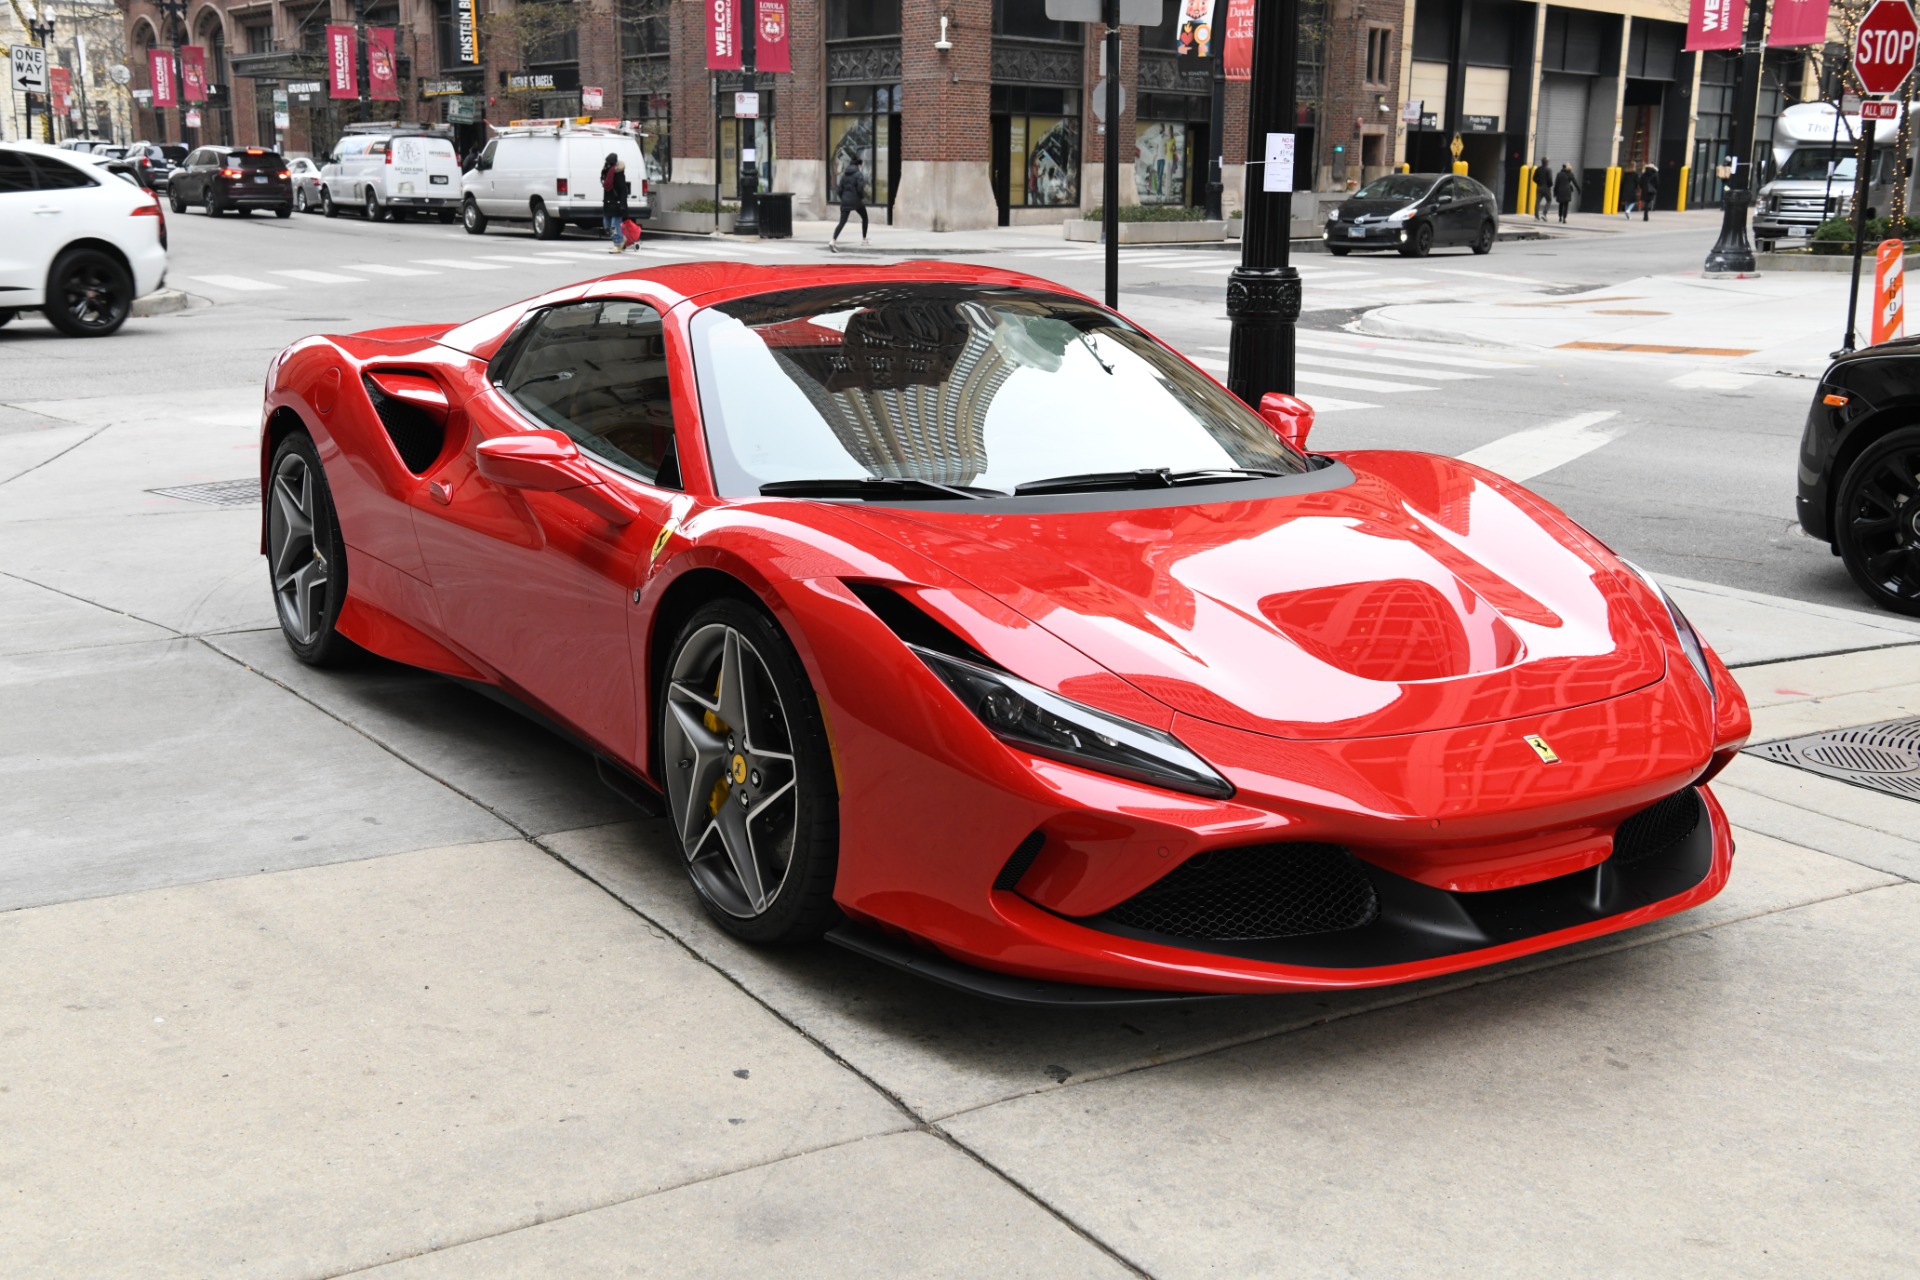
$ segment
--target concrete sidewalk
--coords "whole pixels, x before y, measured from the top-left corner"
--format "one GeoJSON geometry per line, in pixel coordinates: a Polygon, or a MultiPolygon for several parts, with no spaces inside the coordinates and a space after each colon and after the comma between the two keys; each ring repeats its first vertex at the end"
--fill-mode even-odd
{"type": "MultiPolygon", "coordinates": [[[[258,389],[243,387],[172,398],[106,397],[26,406],[48,426],[0,434],[0,1124],[1,1272],[11,1276],[939,1276],[1535,1276],[1563,1273],[1748,1277],[1904,1274],[1919,1183],[1920,806],[1748,756],[1716,787],[1738,826],[1739,855],[1728,890],[1696,911],[1601,941],[1450,979],[1400,988],[1126,1012],[1035,1012],[984,1004],[821,946],[777,953],[738,946],[699,912],[664,831],[600,788],[579,752],[460,687],[385,663],[329,674],[296,664],[273,627],[253,508],[197,507],[149,490],[247,473],[258,389]]],[[[1731,662],[1755,706],[1757,741],[1920,712],[1920,623],[1679,582],[1674,593],[1731,662]]]]}

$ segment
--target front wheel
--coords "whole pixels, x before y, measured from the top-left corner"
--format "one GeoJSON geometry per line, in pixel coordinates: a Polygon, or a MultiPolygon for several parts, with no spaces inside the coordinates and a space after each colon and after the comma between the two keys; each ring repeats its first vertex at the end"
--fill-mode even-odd
{"type": "Polygon", "coordinates": [[[335,666],[351,660],[363,651],[339,633],[336,624],[347,590],[347,560],[328,484],[313,443],[305,434],[289,435],[276,450],[269,474],[267,501],[267,541],[270,582],[283,635],[297,659],[313,666],[335,666]]]}
{"type": "Polygon", "coordinates": [[[1422,223],[1416,225],[1409,235],[1408,241],[1398,247],[1402,256],[1415,257],[1426,257],[1431,251],[1434,235],[1431,223],[1422,223]]]}
{"type": "Polygon", "coordinates": [[[1326,251],[1333,256],[1340,257],[1347,256],[1351,251],[1351,246],[1335,245],[1329,244],[1326,251]]]}
{"type": "Polygon", "coordinates": [[[276,218],[284,219],[290,218],[294,210],[292,205],[277,206],[274,211],[276,218]]]}
{"type": "Polygon", "coordinates": [[[321,192],[321,200],[323,216],[327,218],[334,218],[338,216],[338,209],[331,194],[330,189],[323,188],[321,192]]]}
{"type": "Polygon", "coordinates": [[[75,337],[107,336],[120,328],[129,315],[134,293],[132,278],[123,264],[99,249],[75,249],[57,259],[50,273],[45,315],[61,333],[75,337]]]}
{"type": "Polygon", "coordinates": [[[380,204],[374,191],[369,187],[365,193],[363,213],[368,222],[377,222],[385,220],[387,215],[380,204]]]}
{"type": "Polygon", "coordinates": [[[442,210],[437,213],[438,220],[443,224],[452,224],[458,216],[456,212],[452,210],[442,210]]]}
{"type": "Polygon", "coordinates": [[[1840,488],[1835,514],[1835,540],[1843,561],[1855,581],[1876,606],[1907,615],[1920,616],[1920,425],[1897,429],[1871,444],[1848,468],[1840,488]]]}
{"type": "Polygon", "coordinates": [[[0,328],[4,327],[12,321],[18,315],[17,310],[13,309],[0,309],[0,328]]]}
{"type": "Polygon", "coordinates": [[[1483,222],[1478,236],[1472,245],[1472,252],[1477,255],[1485,255],[1489,253],[1495,241],[1496,235],[1494,224],[1490,221],[1483,222]]]}
{"type": "Polygon", "coordinates": [[[486,231],[488,220],[485,214],[479,209],[476,201],[469,196],[463,203],[461,214],[462,222],[466,232],[472,235],[481,235],[486,231]]]}
{"type": "Polygon", "coordinates": [[[832,897],[838,852],[837,796],[832,760],[820,711],[804,669],[782,631],[758,609],[733,598],[704,605],[683,627],[673,650],[659,716],[660,767],[677,839],[701,903],[724,930],[746,941],[789,944],[819,937],[840,918],[832,897]]]}

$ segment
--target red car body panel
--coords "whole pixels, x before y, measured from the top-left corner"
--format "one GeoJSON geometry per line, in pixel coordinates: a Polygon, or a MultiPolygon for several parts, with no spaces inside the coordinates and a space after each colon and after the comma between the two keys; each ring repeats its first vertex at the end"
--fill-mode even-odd
{"type": "Polygon", "coordinates": [[[1553,947],[1686,909],[1724,885],[1733,851],[1725,815],[1703,790],[1712,854],[1704,874],[1679,892],[1573,926],[1414,961],[1318,968],[1168,946],[1086,925],[1203,851],[1276,842],[1336,843],[1413,886],[1464,895],[1516,890],[1580,872],[1608,858],[1621,819],[1718,771],[1745,740],[1751,721],[1733,676],[1709,653],[1715,694],[1695,675],[1654,591],[1551,505],[1497,476],[1446,457],[1378,451],[1340,455],[1354,482],[1288,497],[1118,511],[1028,515],[715,495],[686,327],[697,309],[732,297],[852,281],[980,281],[1068,292],[1044,280],[941,263],[879,269],[771,268],[715,263],[662,268],[560,289],[458,326],[418,326],[295,343],[274,362],[265,403],[262,473],[281,434],[297,425],[316,440],[348,551],[349,596],[337,625],[353,641],[395,660],[500,687],[656,786],[654,678],[673,639],[654,625],[666,598],[729,578],[768,608],[798,650],[826,718],[841,801],[837,900],[852,920],[980,967],[1034,978],[1138,989],[1219,992],[1303,990],[1404,981],[1553,947]],[[565,493],[504,487],[479,473],[479,442],[538,429],[488,382],[485,365],[529,311],[596,295],[642,298],[663,314],[682,490],[659,489],[586,461],[638,514],[617,524],[565,493]],[[886,586],[995,662],[1046,690],[1173,734],[1234,784],[1228,800],[1182,794],[1026,754],[993,735],[853,592],[859,583],[886,586]],[[418,472],[403,463],[361,380],[384,369],[425,376],[446,392],[449,422],[438,455],[418,472]],[[1046,844],[1013,890],[993,888],[1014,850],[1037,830],[1046,844]],[[1550,742],[1559,762],[1546,764],[1527,736],[1550,742]]]}

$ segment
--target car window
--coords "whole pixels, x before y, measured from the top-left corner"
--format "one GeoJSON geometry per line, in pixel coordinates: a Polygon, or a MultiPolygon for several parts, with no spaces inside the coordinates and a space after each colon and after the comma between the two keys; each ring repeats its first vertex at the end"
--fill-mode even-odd
{"type": "Polygon", "coordinates": [[[286,167],[285,162],[279,153],[250,149],[230,151],[224,155],[224,166],[246,169],[263,169],[278,170],[286,167]]]}
{"type": "Polygon", "coordinates": [[[490,165],[494,163],[500,142],[496,139],[487,143],[479,158],[481,162],[490,165]]]}
{"type": "Polygon", "coordinates": [[[42,190],[71,189],[99,185],[94,178],[74,165],[51,157],[42,157],[34,160],[33,165],[37,174],[37,187],[42,190]]]}
{"type": "Polygon", "coordinates": [[[643,303],[621,298],[561,305],[536,314],[505,350],[504,370],[493,372],[494,381],[515,404],[543,425],[565,432],[581,449],[642,478],[676,488],[680,482],[673,457],[673,420],[663,324],[657,311],[643,303]]]}
{"type": "Polygon", "coordinates": [[[0,194],[27,192],[35,189],[36,183],[32,166],[24,155],[15,151],[0,150],[0,194]]]}

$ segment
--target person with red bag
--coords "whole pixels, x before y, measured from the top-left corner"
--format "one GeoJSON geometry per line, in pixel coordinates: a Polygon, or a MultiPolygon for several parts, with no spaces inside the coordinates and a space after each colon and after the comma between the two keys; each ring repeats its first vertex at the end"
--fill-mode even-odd
{"type": "MultiPolygon", "coordinates": [[[[631,187],[626,177],[624,164],[614,152],[606,156],[600,177],[603,193],[603,225],[611,241],[609,252],[618,254],[628,247],[626,227],[631,224],[627,207],[631,187]]],[[[638,240],[637,227],[633,239],[638,240]]]]}

